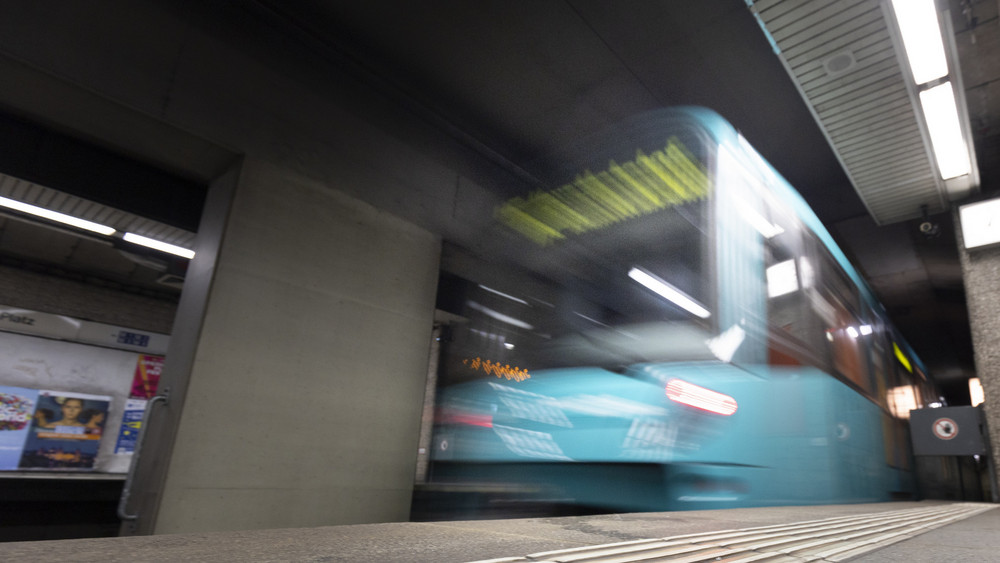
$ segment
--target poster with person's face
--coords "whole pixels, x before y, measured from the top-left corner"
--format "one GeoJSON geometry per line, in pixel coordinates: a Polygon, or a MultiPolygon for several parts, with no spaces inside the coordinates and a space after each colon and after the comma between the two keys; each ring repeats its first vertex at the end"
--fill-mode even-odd
{"type": "Polygon", "coordinates": [[[95,463],[111,397],[59,391],[40,390],[36,402],[36,407],[20,461],[19,469],[70,470],[92,470],[95,463]]]}
{"type": "Polygon", "coordinates": [[[14,470],[18,468],[22,453],[23,446],[28,436],[32,417],[35,411],[38,391],[33,389],[5,386],[0,386],[0,470],[14,470]]]}

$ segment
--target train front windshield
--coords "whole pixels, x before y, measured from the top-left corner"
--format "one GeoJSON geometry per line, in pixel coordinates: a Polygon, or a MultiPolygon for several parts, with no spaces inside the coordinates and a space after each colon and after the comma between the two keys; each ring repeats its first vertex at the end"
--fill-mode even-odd
{"type": "Polygon", "coordinates": [[[588,366],[619,370],[637,363],[705,359],[709,353],[706,343],[712,332],[715,287],[711,255],[711,183],[708,153],[696,133],[682,130],[648,131],[609,148],[607,144],[576,162],[573,173],[551,189],[504,202],[497,211],[496,252],[485,256],[445,246],[444,272],[439,289],[439,308],[453,315],[442,352],[442,384],[489,377],[519,378],[539,369],[588,366]]]}

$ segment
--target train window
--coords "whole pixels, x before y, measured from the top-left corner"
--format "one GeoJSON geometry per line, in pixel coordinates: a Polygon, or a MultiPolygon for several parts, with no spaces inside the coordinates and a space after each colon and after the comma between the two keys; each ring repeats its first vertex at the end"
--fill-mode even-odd
{"type": "Polygon", "coordinates": [[[520,251],[517,262],[499,260],[446,245],[442,257],[443,272],[437,307],[462,319],[452,327],[449,341],[442,345],[442,381],[453,382],[486,377],[523,377],[538,369],[583,366],[603,367],[617,370],[641,362],[712,359],[707,343],[710,338],[714,288],[707,263],[709,245],[707,200],[699,200],[570,237],[555,244],[530,246],[520,251]]]}
{"type": "Polygon", "coordinates": [[[809,259],[803,251],[802,228],[796,220],[790,218],[783,222],[787,227],[784,232],[767,240],[765,261],[768,302],[768,363],[775,365],[811,365],[822,367],[828,363],[825,352],[828,346],[824,339],[824,327],[820,318],[810,305],[809,295],[813,291],[814,275],[809,259]]]}
{"type": "Polygon", "coordinates": [[[873,388],[872,392],[873,396],[880,405],[887,408],[888,377],[887,372],[890,368],[892,359],[889,356],[889,351],[886,344],[887,340],[884,326],[879,330],[875,331],[870,340],[869,350],[871,361],[871,376],[873,388]]]}
{"type": "Polygon", "coordinates": [[[859,299],[852,285],[846,275],[826,249],[816,244],[815,256],[819,265],[819,275],[817,279],[817,296],[823,310],[826,324],[825,336],[831,347],[834,371],[844,379],[869,394],[873,392],[868,357],[868,342],[874,332],[873,326],[858,313],[860,309],[859,299]]]}
{"type": "Polygon", "coordinates": [[[889,410],[894,416],[900,419],[908,419],[910,411],[919,407],[917,393],[913,385],[902,385],[889,389],[887,394],[889,410]]]}

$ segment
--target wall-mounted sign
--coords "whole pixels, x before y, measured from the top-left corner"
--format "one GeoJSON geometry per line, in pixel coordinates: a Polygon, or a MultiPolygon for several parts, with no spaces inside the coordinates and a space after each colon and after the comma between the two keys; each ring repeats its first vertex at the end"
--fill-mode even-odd
{"type": "Polygon", "coordinates": [[[130,393],[130,398],[149,399],[155,396],[157,390],[161,372],[163,367],[164,358],[160,356],[144,355],[139,355],[133,380],[130,393]]]}
{"type": "Polygon", "coordinates": [[[140,399],[127,399],[118,438],[115,447],[114,454],[130,454],[134,453],[136,441],[140,432],[147,402],[146,400],[140,399]]]}
{"type": "Polygon", "coordinates": [[[962,406],[960,407],[924,408],[911,411],[910,422],[911,438],[915,455],[981,455],[985,453],[985,439],[983,435],[983,423],[981,407],[962,406]]]}
{"type": "Polygon", "coordinates": [[[946,417],[942,417],[935,420],[932,424],[932,431],[935,437],[942,440],[950,440],[955,438],[959,433],[959,425],[953,420],[946,417]]]}
{"type": "Polygon", "coordinates": [[[111,397],[41,389],[38,394],[30,428],[25,441],[19,465],[20,469],[68,470],[90,470],[94,468],[111,397]]]}
{"type": "Polygon", "coordinates": [[[169,343],[168,335],[120,327],[106,324],[80,320],[65,316],[39,312],[25,309],[0,305],[0,330],[76,342],[96,345],[119,349],[156,354],[165,354],[169,343]]]}

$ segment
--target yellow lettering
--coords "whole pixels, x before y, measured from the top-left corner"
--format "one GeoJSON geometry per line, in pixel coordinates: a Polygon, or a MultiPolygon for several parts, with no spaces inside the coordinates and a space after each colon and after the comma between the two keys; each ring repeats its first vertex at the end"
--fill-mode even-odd
{"type": "Polygon", "coordinates": [[[533,192],[525,198],[514,198],[497,208],[496,217],[505,224],[541,246],[566,238],[567,233],[580,234],[603,228],[620,221],[655,212],[672,206],[703,199],[711,186],[704,168],[677,138],[671,137],[665,148],[647,155],[637,150],[636,160],[620,164],[610,160],[608,170],[594,174],[588,170],[570,182],[550,192],[533,192]]]}

